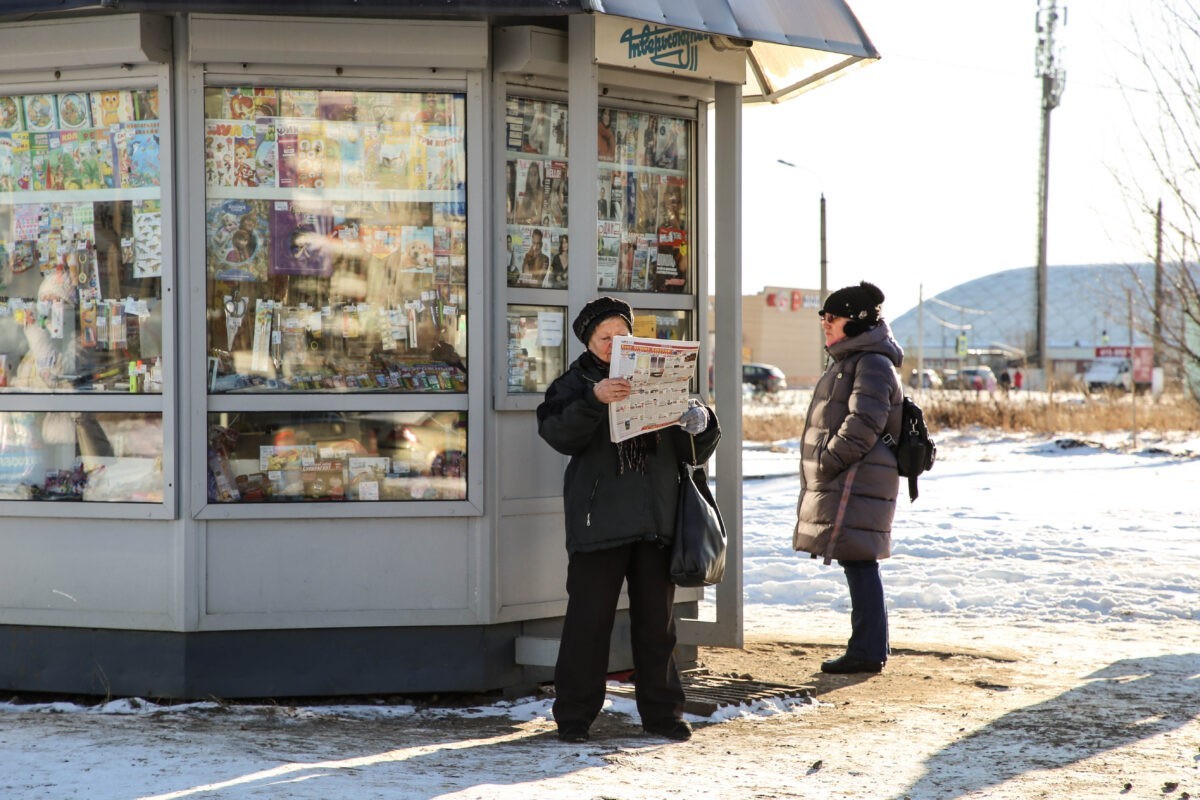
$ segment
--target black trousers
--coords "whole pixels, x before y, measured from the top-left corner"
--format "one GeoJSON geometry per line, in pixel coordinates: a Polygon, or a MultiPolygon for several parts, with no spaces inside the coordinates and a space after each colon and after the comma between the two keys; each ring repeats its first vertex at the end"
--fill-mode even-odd
{"type": "Polygon", "coordinates": [[[574,554],[569,559],[567,582],[568,603],[555,670],[556,699],[552,708],[557,725],[590,725],[599,713],[604,701],[610,639],[622,583],[627,581],[630,605],[631,643],[635,669],[636,702],[644,726],[681,718],[684,695],[674,657],[676,637],[673,609],[675,587],[668,578],[671,548],[641,542],[593,552],[574,554]]]}
{"type": "Polygon", "coordinates": [[[874,560],[839,560],[847,579],[851,600],[851,620],[852,634],[846,649],[847,654],[860,660],[886,662],[890,653],[888,623],[883,589],[878,562],[874,560]]]}

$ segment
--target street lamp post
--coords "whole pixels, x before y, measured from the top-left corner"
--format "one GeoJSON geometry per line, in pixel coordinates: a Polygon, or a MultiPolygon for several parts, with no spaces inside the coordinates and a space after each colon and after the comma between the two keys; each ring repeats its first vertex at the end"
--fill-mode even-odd
{"type": "MultiPolygon", "coordinates": [[[[823,190],[820,194],[819,205],[819,232],[820,254],[820,303],[823,304],[828,295],[827,272],[826,216],[826,199],[823,190]]],[[[820,181],[820,176],[811,170],[779,157],[777,163],[791,168],[798,169],[808,172],[820,181]]]]}

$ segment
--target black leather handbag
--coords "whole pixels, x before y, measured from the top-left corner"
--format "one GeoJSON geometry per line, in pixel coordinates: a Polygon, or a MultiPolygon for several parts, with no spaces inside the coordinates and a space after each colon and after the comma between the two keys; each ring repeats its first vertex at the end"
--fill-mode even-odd
{"type": "Polygon", "coordinates": [[[669,578],[679,587],[696,587],[718,584],[723,578],[726,553],[726,531],[720,512],[710,490],[703,465],[696,465],[694,437],[692,443],[692,463],[680,463],[680,486],[669,578]]]}

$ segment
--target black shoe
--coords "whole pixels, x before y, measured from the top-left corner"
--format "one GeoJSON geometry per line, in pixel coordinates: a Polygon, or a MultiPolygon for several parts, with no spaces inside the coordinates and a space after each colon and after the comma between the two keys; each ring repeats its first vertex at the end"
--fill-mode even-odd
{"type": "Polygon", "coordinates": [[[878,673],[882,671],[883,662],[863,660],[847,655],[843,655],[839,658],[823,662],[821,666],[822,672],[836,674],[871,673],[878,673]]]}
{"type": "Polygon", "coordinates": [[[688,741],[692,734],[692,729],[689,723],[682,719],[673,719],[663,722],[644,724],[643,729],[648,734],[665,738],[674,741],[688,741]]]}
{"type": "Polygon", "coordinates": [[[586,743],[589,739],[589,735],[588,726],[580,724],[571,724],[558,727],[557,735],[558,741],[569,743],[586,743]]]}

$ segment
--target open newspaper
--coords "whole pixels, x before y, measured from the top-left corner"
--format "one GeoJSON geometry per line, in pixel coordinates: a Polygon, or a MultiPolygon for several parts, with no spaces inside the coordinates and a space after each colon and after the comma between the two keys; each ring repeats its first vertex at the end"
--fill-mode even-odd
{"type": "Polygon", "coordinates": [[[609,404],[609,418],[612,442],[619,442],[675,424],[687,409],[688,392],[691,378],[695,375],[699,349],[699,341],[678,341],[628,336],[618,336],[613,339],[609,376],[629,379],[633,387],[629,399],[609,404]]]}

